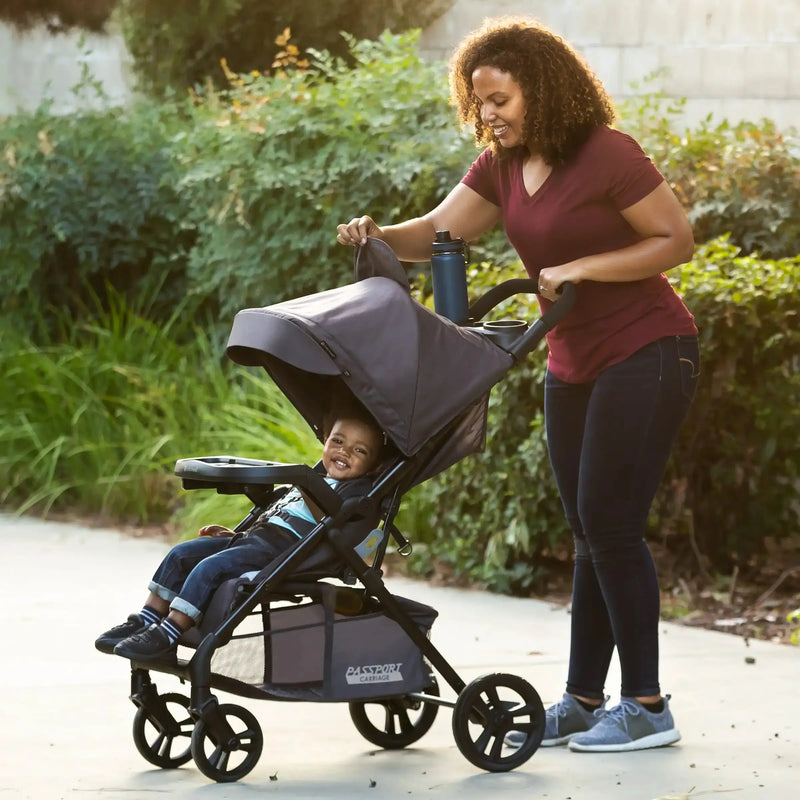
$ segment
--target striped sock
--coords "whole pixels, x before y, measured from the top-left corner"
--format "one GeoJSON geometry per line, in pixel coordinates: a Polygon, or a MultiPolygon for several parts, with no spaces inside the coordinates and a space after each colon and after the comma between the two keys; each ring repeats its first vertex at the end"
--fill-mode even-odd
{"type": "Polygon", "coordinates": [[[162,615],[158,614],[152,607],[145,605],[138,614],[148,626],[154,624],[159,624],[163,618],[162,615]]]}
{"type": "Polygon", "coordinates": [[[177,642],[184,632],[181,628],[168,618],[164,618],[160,623],[161,630],[167,635],[171,644],[177,642]]]}

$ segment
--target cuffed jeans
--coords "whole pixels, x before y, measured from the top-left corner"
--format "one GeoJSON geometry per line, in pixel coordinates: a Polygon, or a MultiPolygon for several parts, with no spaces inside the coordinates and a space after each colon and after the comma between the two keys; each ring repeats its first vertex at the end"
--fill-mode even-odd
{"type": "Polygon", "coordinates": [[[679,430],[693,398],[700,369],[698,340],[696,336],[669,336],[646,345],[624,361],[604,369],[592,383],[568,384],[547,373],[545,384],[545,419],[549,454],[567,520],[574,537],[575,549],[571,622],[571,642],[567,692],[602,700],[608,668],[616,645],[621,667],[621,695],[629,698],[660,694],[658,636],[660,593],[655,565],[644,537],[649,511],[679,430]]]}
{"type": "Polygon", "coordinates": [[[260,528],[260,532],[234,537],[200,537],[182,542],[171,548],[157,569],[148,588],[160,597],[170,603],[170,607],[185,614],[198,622],[207,608],[213,591],[225,581],[252,570],[260,570],[297,542],[299,538],[286,529],[275,525],[265,525],[260,528]]]}

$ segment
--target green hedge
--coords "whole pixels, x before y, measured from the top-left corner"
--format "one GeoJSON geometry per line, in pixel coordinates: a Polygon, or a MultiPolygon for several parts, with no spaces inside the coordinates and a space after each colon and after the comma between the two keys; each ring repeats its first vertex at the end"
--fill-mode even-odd
{"type": "Polygon", "coordinates": [[[53,308],[77,320],[93,305],[92,297],[103,294],[109,285],[131,299],[153,296],[154,287],[160,287],[160,296],[150,305],[150,313],[165,319],[186,291],[185,277],[188,254],[198,234],[190,198],[180,191],[174,138],[183,125],[174,110],[144,103],[131,113],[120,110],[85,112],[58,118],[50,115],[46,107],[34,113],[14,115],[0,124],[0,245],[0,314],[14,317],[24,330],[39,330],[44,340],[53,330],[53,308]]]}
{"type": "Polygon", "coordinates": [[[426,212],[452,185],[476,151],[468,138],[457,131],[447,100],[447,88],[438,66],[425,64],[416,55],[416,33],[399,37],[385,36],[378,42],[350,42],[356,68],[320,53],[311,72],[289,71],[284,77],[243,76],[221,97],[210,95],[195,109],[194,126],[183,146],[185,173],[180,185],[210,214],[190,258],[190,290],[215,297],[223,317],[243,306],[257,305],[314,292],[349,281],[352,276],[352,252],[336,244],[336,224],[368,209],[379,219],[400,219],[426,212]]]}
{"type": "Polygon", "coordinates": [[[0,127],[0,312],[16,314],[27,329],[35,329],[41,309],[68,305],[78,320],[92,295],[111,285],[134,304],[139,294],[149,294],[154,281],[164,288],[152,312],[166,317],[177,299],[189,298],[191,309],[228,326],[232,313],[244,306],[261,305],[339,285],[351,279],[352,254],[335,243],[335,227],[342,219],[368,209],[383,220],[420,214],[437,201],[458,178],[476,153],[469,137],[456,130],[440,65],[423,64],[416,52],[416,33],[350,44],[355,67],[320,52],[309,72],[290,68],[283,74],[234,76],[226,93],[208,92],[176,107],[144,100],[130,109],[52,117],[46,109],[9,118],[0,127]]]}
{"type": "MultiPolygon", "coordinates": [[[[729,570],[734,563],[746,569],[749,559],[763,552],[768,541],[793,536],[800,528],[800,322],[795,288],[800,280],[800,257],[770,262],[743,255],[723,237],[699,248],[693,261],[669,274],[696,318],[701,337],[702,372],[695,399],[650,518],[650,539],[673,550],[688,572],[710,569],[729,570]]],[[[477,580],[498,591],[526,592],[543,587],[548,559],[565,559],[572,545],[546,455],[542,415],[545,352],[535,353],[492,391],[486,452],[467,459],[424,486],[417,496],[416,520],[427,520],[427,528],[418,530],[429,554],[414,566],[422,572],[440,570],[469,582],[477,580]]],[[[477,296],[496,281],[520,275],[513,267],[500,273],[483,264],[471,271],[471,293],[477,296]]],[[[539,316],[536,304],[517,299],[504,313],[529,319],[539,316]]]]}
{"type": "MultiPolygon", "coordinates": [[[[228,88],[220,94],[212,90],[176,105],[143,100],[131,108],[53,117],[46,108],[0,120],[0,314],[14,314],[26,329],[35,329],[47,308],[68,306],[77,320],[107,284],[122,292],[131,303],[161,287],[153,312],[166,319],[177,300],[190,299],[190,313],[201,313],[224,329],[237,308],[268,303],[341,284],[350,277],[350,254],[335,244],[335,224],[366,209],[382,220],[402,219],[428,210],[458,181],[477,152],[467,133],[456,129],[441,65],[421,62],[415,33],[359,42],[349,39],[351,62],[316,53],[310,70],[289,67],[276,75],[231,75],[228,88]]],[[[667,126],[677,109],[665,108],[659,98],[646,96],[638,105],[622,108],[621,126],[636,133],[688,205],[699,242],[727,232],[743,252],[783,258],[800,252],[800,163],[790,137],[764,125],[703,125],[679,137],[667,126]]],[[[478,258],[509,264],[515,257],[499,234],[473,248],[478,258]]]]}
{"type": "Polygon", "coordinates": [[[725,234],[745,253],[757,253],[766,258],[791,257],[800,253],[800,140],[795,129],[779,130],[771,120],[746,121],[735,124],[709,116],[693,127],[681,130],[679,119],[686,101],[667,97],[661,92],[652,92],[622,105],[619,109],[623,127],[637,138],[665,175],[686,208],[698,242],[706,242],[725,234]]]}

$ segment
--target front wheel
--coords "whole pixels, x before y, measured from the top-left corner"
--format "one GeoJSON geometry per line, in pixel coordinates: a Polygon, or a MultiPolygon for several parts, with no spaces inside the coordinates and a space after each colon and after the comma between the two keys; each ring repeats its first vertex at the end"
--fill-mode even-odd
{"type": "Polygon", "coordinates": [[[217,782],[231,782],[239,780],[252,770],[260,757],[263,747],[263,736],[259,723],[251,712],[236,705],[228,704],[219,706],[218,710],[232,730],[232,736],[223,741],[218,741],[204,720],[196,722],[191,743],[191,752],[197,766],[204,775],[217,782]]]}
{"type": "Polygon", "coordinates": [[[133,737],[135,745],[140,754],[150,763],[162,768],[177,768],[191,760],[191,738],[194,725],[194,721],[188,711],[190,703],[189,698],[178,693],[167,693],[154,698],[153,707],[141,706],[137,709],[133,723],[133,737]]]}
{"type": "MultiPolygon", "coordinates": [[[[437,704],[424,701],[408,695],[379,700],[353,701],[349,703],[350,716],[358,732],[369,742],[385,749],[401,749],[419,740],[431,727],[436,718],[439,708],[437,704]]],[[[432,675],[432,683],[424,690],[424,694],[439,697],[439,688],[436,679],[432,675]]]]}

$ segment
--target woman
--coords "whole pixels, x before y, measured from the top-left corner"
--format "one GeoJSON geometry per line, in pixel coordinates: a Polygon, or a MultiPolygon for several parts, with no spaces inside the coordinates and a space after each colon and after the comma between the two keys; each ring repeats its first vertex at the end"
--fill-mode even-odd
{"type": "MultiPolygon", "coordinates": [[[[574,310],[548,336],[549,353],[545,387],[545,416],[548,452],[575,546],[569,671],[563,699],[548,709],[543,746],[565,744],[578,751],[634,750],[671,744],[681,738],[659,684],[658,663],[659,582],[644,537],[648,512],[680,426],[690,405],[699,371],[698,333],[691,315],[662,273],[692,258],[693,236],[687,218],[670,187],[633,139],[610,127],[614,117],[611,101],[598,80],[569,45],[536,22],[524,20],[489,21],[460,44],[450,64],[451,95],[462,123],[474,126],[476,142],[486,148],[460,182],[429,215],[384,227],[365,215],[338,226],[338,241],[348,246],[363,243],[368,235],[385,240],[403,261],[429,260],[434,230],[446,229],[469,242],[501,221],[529,276],[538,280],[541,307],[548,308],[564,282],[578,284],[574,310]],[[622,666],[620,704],[606,712],[605,681],[615,645],[622,666]]],[[[506,742],[519,745],[525,735],[512,733],[506,742]]]]}

